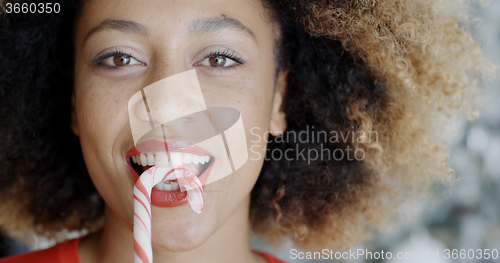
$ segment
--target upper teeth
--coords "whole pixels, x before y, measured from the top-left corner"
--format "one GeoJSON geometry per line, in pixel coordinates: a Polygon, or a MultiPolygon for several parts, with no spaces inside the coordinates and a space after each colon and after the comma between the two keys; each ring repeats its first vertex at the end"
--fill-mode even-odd
{"type": "Polygon", "coordinates": [[[198,164],[204,164],[210,161],[210,156],[201,156],[188,153],[172,152],[169,159],[166,152],[156,152],[154,153],[142,153],[138,155],[132,156],[132,161],[138,165],[147,166],[151,166],[164,167],[171,166],[175,168],[180,166],[184,164],[191,164],[189,163],[198,164]]]}

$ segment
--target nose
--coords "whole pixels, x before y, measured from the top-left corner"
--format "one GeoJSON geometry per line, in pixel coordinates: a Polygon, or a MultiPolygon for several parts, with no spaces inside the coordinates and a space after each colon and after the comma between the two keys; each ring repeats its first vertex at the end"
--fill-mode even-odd
{"type": "Polygon", "coordinates": [[[194,122],[193,118],[200,115],[194,113],[206,111],[206,106],[196,74],[194,69],[165,78],[147,86],[136,93],[132,97],[129,101],[129,118],[131,126],[133,138],[135,143],[145,134],[155,128],[164,124],[173,122],[177,123],[181,122],[194,122]]]}
{"type": "Polygon", "coordinates": [[[145,99],[155,126],[159,125],[181,118],[188,119],[189,116],[197,112],[206,110],[206,106],[196,74],[195,69],[174,75],[156,82],[144,88],[145,99]]]}

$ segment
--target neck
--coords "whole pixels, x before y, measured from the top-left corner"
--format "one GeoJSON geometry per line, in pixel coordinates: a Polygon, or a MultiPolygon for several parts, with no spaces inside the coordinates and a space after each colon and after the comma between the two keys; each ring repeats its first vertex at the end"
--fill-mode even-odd
{"type": "MultiPolygon", "coordinates": [[[[190,251],[174,252],[161,251],[153,249],[153,254],[154,262],[167,262],[171,263],[190,262],[196,263],[203,262],[209,263],[216,262],[265,262],[262,258],[251,252],[249,241],[250,230],[248,218],[250,199],[248,196],[232,215],[203,244],[190,251]]],[[[101,262],[105,263],[112,262],[133,262],[133,232],[123,224],[123,223],[106,205],[105,214],[105,224],[102,231],[84,238],[79,248],[79,255],[82,263],[93,262],[101,262]]]]}

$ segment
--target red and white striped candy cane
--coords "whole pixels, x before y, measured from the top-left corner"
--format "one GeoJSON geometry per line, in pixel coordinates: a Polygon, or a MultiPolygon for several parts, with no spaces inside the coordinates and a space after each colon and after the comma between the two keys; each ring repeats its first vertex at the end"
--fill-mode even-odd
{"type": "Polygon", "coordinates": [[[190,171],[184,168],[179,168],[173,169],[170,167],[151,167],[142,174],[135,184],[134,189],[134,263],[153,263],[151,240],[151,192],[153,187],[161,181],[178,179],[177,180],[182,191],[187,191],[187,200],[190,207],[197,213],[201,213],[204,207],[204,201],[202,185],[197,176],[190,171]]]}

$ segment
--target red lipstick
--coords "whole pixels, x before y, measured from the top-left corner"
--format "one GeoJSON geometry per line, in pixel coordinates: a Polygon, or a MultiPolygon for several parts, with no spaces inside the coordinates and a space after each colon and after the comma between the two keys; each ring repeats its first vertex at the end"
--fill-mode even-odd
{"type": "MultiPolygon", "coordinates": [[[[212,154],[199,146],[193,145],[185,141],[173,141],[165,143],[165,142],[157,140],[149,140],[140,143],[135,147],[128,151],[126,155],[127,169],[135,184],[140,176],[133,167],[129,157],[148,152],[162,152],[166,151],[170,153],[174,152],[187,153],[202,156],[210,156],[212,160],[213,158],[212,154]]],[[[170,191],[159,190],[153,187],[151,194],[151,204],[160,207],[173,207],[183,205],[187,203],[187,192],[181,192],[180,188],[176,190],[170,191]]],[[[208,167],[198,177],[203,186],[206,182],[213,163],[211,160],[208,167]]]]}

